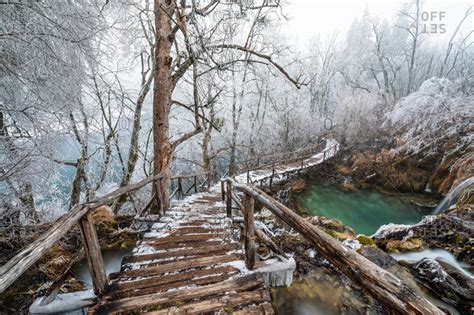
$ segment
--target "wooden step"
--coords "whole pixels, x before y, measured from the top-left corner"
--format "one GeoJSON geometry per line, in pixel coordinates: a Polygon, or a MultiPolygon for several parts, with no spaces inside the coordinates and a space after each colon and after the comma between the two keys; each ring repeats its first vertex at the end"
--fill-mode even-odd
{"type": "Polygon", "coordinates": [[[206,256],[197,258],[193,257],[189,258],[183,258],[182,260],[169,262],[151,266],[145,265],[138,269],[122,271],[118,273],[113,273],[109,276],[111,279],[122,278],[155,276],[166,273],[172,272],[176,272],[193,268],[202,268],[224,263],[243,259],[243,255],[239,254],[225,254],[227,255],[211,256],[206,256]]]}
{"type": "Polygon", "coordinates": [[[155,246],[159,246],[163,244],[172,243],[184,243],[184,242],[188,243],[202,241],[219,238],[222,237],[222,233],[204,233],[204,234],[182,235],[174,236],[174,235],[146,241],[145,244],[155,246]]]}
{"type": "Polygon", "coordinates": [[[173,235],[177,235],[196,234],[206,234],[204,233],[222,234],[225,230],[222,228],[217,228],[197,227],[182,227],[178,228],[173,228],[169,230],[169,233],[173,235]]]}
{"type": "Polygon", "coordinates": [[[104,301],[89,310],[91,314],[114,314],[134,310],[140,310],[149,307],[158,306],[162,305],[166,307],[170,304],[176,304],[176,301],[185,302],[196,299],[201,301],[207,297],[223,295],[228,292],[243,292],[258,289],[263,287],[263,276],[260,274],[251,274],[241,277],[228,280],[215,284],[208,285],[200,287],[177,290],[134,297],[125,298],[110,302],[104,301]]]}
{"type": "MultiPolygon", "coordinates": [[[[189,242],[184,242],[168,243],[157,245],[152,245],[155,249],[160,250],[173,249],[177,249],[194,248],[206,246],[217,246],[227,243],[223,240],[213,240],[211,241],[207,240],[209,241],[189,242]]],[[[145,242],[143,242],[139,244],[149,245],[151,245],[145,242]]]]}
{"type": "Polygon", "coordinates": [[[202,254],[211,254],[222,253],[228,251],[234,250],[242,247],[241,243],[229,243],[225,244],[221,244],[217,246],[205,246],[174,250],[170,251],[149,254],[128,256],[124,257],[121,264],[126,264],[135,263],[160,259],[164,259],[174,257],[181,257],[194,256],[202,254]]]}
{"type": "Polygon", "coordinates": [[[191,286],[200,286],[207,285],[224,281],[237,274],[239,271],[235,271],[227,273],[215,273],[214,269],[203,269],[208,271],[212,274],[210,275],[198,278],[193,278],[188,280],[176,281],[176,279],[172,282],[168,283],[153,285],[150,283],[145,283],[142,288],[134,288],[127,290],[121,289],[110,293],[111,299],[116,299],[134,296],[146,295],[155,293],[162,292],[172,289],[191,286]]]}
{"type": "MultiPolygon", "coordinates": [[[[138,264],[129,264],[127,265],[123,264],[121,268],[120,272],[125,272],[133,269],[134,270],[147,268],[151,268],[159,265],[163,265],[169,263],[174,263],[182,261],[188,261],[192,260],[194,261],[204,257],[219,256],[227,255],[229,250],[222,250],[212,252],[207,252],[186,256],[174,256],[172,252],[167,254],[171,254],[168,258],[164,258],[159,260],[150,261],[146,261],[138,264]]],[[[241,250],[240,252],[235,252],[229,253],[229,255],[234,254],[244,254],[241,250]]],[[[195,249],[189,249],[189,252],[191,252],[195,249]]]]}
{"type": "MultiPolygon", "coordinates": [[[[259,291],[254,291],[234,293],[215,298],[191,303],[180,306],[176,306],[156,311],[144,313],[150,315],[183,314],[200,314],[220,311],[220,313],[234,313],[234,311],[242,308],[248,305],[270,301],[270,296],[267,290],[257,290],[259,291]]],[[[247,314],[247,309],[241,310],[247,314]]]]}

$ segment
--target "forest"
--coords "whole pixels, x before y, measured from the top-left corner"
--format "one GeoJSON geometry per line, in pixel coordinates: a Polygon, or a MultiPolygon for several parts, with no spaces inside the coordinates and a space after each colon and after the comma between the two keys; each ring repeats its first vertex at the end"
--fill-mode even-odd
{"type": "Polygon", "coordinates": [[[474,233],[474,165],[472,119],[474,108],[474,10],[469,1],[458,1],[451,11],[447,0],[440,10],[434,0],[393,1],[393,12],[372,1],[336,1],[351,20],[331,15],[329,1],[281,0],[13,0],[0,3],[0,314],[164,313],[317,314],[471,314],[474,310],[474,287],[472,241],[474,233]],[[302,13],[314,9],[314,20],[327,15],[325,30],[302,13]]]}

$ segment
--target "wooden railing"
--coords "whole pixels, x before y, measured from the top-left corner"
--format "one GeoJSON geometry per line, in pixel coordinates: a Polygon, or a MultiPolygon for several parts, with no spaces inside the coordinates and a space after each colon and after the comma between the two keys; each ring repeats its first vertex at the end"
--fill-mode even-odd
{"type": "MultiPolygon", "coordinates": [[[[98,239],[92,215],[94,210],[99,207],[110,204],[123,195],[132,193],[149,184],[154,184],[153,195],[144,208],[137,213],[137,218],[147,212],[156,200],[155,206],[159,206],[159,199],[156,194],[161,184],[162,174],[157,175],[148,177],[137,183],[117,189],[117,190],[88,202],[82,203],[70,209],[67,213],[56,220],[48,231],[22,250],[5,264],[0,267],[0,293],[4,292],[7,288],[19,278],[23,273],[37,261],[78,223],[80,229],[82,240],[86,255],[95,293],[99,296],[105,292],[108,284],[102,256],[98,239]]],[[[170,181],[177,181],[181,183],[185,180],[191,179],[193,184],[184,191],[184,185],[179,185],[178,193],[184,195],[192,190],[196,192],[205,186],[209,187],[209,179],[203,180],[207,175],[196,174],[173,176],[170,181]]]]}
{"type": "MultiPolygon", "coordinates": [[[[322,230],[262,191],[250,185],[238,183],[232,178],[222,179],[224,189],[222,195],[226,205],[227,216],[232,217],[232,202],[242,211],[244,222],[244,242],[246,265],[248,269],[254,269],[256,258],[256,235],[262,240],[255,225],[254,212],[254,206],[256,201],[311,242],[316,250],[347,276],[369,292],[387,308],[398,314],[444,314],[439,309],[414,291],[400,280],[388,272],[356,252],[347,248],[322,230]]],[[[270,240],[265,240],[274,253],[281,254],[281,250],[270,240]]]]}
{"type": "MultiPolygon", "coordinates": [[[[209,189],[211,184],[212,179],[209,172],[205,173],[196,173],[184,175],[180,175],[174,176],[170,178],[170,194],[169,199],[178,199],[183,198],[191,193],[196,193],[201,191],[204,189],[209,189]]],[[[140,221],[147,221],[145,216],[153,205],[160,205],[156,192],[160,191],[159,186],[161,185],[160,181],[156,181],[156,186],[151,197],[144,207],[135,215],[135,220],[140,221]]],[[[152,217],[151,220],[155,220],[152,217]]]]}
{"type": "Polygon", "coordinates": [[[209,171],[205,173],[193,174],[175,176],[171,178],[171,190],[170,199],[174,198],[181,199],[190,194],[198,192],[204,188],[210,188],[211,183],[212,179],[209,171]]]}
{"type": "MultiPolygon", "coordinates": [[[[234,167],[234,172],[232,172],[230,164],[226,175],[233,175],[246,173],[248,174],[252,171],[270,167],[274,168],[280,165],[292,163],[299,162],[303,165],[304,160],[315,155],[315,154],[323,152],[325,156],[327,151],[323,150],[326,144],[326,141],[322,141],[316,145],[306,148],[293,151],[274,154],[262,156],[255,158],[250,159],[237,163],[234,167]]],[[[248,177],[248,183],[250,180],[248,177]]]]}

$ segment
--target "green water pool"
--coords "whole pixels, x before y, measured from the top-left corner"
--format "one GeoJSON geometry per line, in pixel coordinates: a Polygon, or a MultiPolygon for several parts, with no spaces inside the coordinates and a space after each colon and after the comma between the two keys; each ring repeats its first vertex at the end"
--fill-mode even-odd
{"type": "Polygon", "coordinates": [[[382,225],[390,223],[405,224],[413,224],[419,222],[423,216],[431,213],[432,209],[428,208],[419,207],[402,200],[396,197],[383,194],[374,190],[367,190],[347,191],[334,186],[319,184],[314,184],[309,186],[301,193],[296,196],[299,204],[307,210],[308,214],[317,215],[340,220],[343,224],[348,225],[355,229],[356,233],[370,235],[376,232],[378,228],[382,225]]]}

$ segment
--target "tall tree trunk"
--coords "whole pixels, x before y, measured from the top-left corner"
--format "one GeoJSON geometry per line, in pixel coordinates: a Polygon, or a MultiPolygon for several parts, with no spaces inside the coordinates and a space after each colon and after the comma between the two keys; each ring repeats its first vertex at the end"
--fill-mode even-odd
{"type": "Polygon", "coordinates": [[[237,93],[235,83],[235,75],[232,71],[233,84],[232,95],[232,130],[230,148],[229,171],[229,176],[235,175],[236,171],[236,147],[237,135],[239,124],[239,116],[237,110],[237,93]]]}
{"type": "MultiPolygon", "coordinates": [[[[169,138],[169,117],[173,84],[171,73],[171,67],[172,59],[170,55],[173,40],[171,24],[171,19],[174,13],[175,7],[174,1],[170,0],[155,0],[155,24],[156,34],[155,57],[155,64],[153,106],[153,128],[154,150],[154,168],[153,173],[156,175],[160,173],[164,176],[161,182],[160,190],[157,194],[160,200],[161,214],[165,213],[169,206],[170,167],[172,155],[172,147],[169,138]]],[[[154,207],[151,212],[155,214],[158,209],[154,207]]]]}
{"type": "Polygon", "coordinates": [[[214,178],[214,174],[212,172],[212,167],[211,163],[212,161],[210,149],[210,145],[213,127],[212,124],[215,119],[215,113],[214,102],[212,99],[212,82],[208,82],[208,89],[207,102],[209,109],[209,122],[203,121],[204,129],[204,135],[202,145],[202,165],[204,172],[209,172],[209,178],[214,178]]]}

